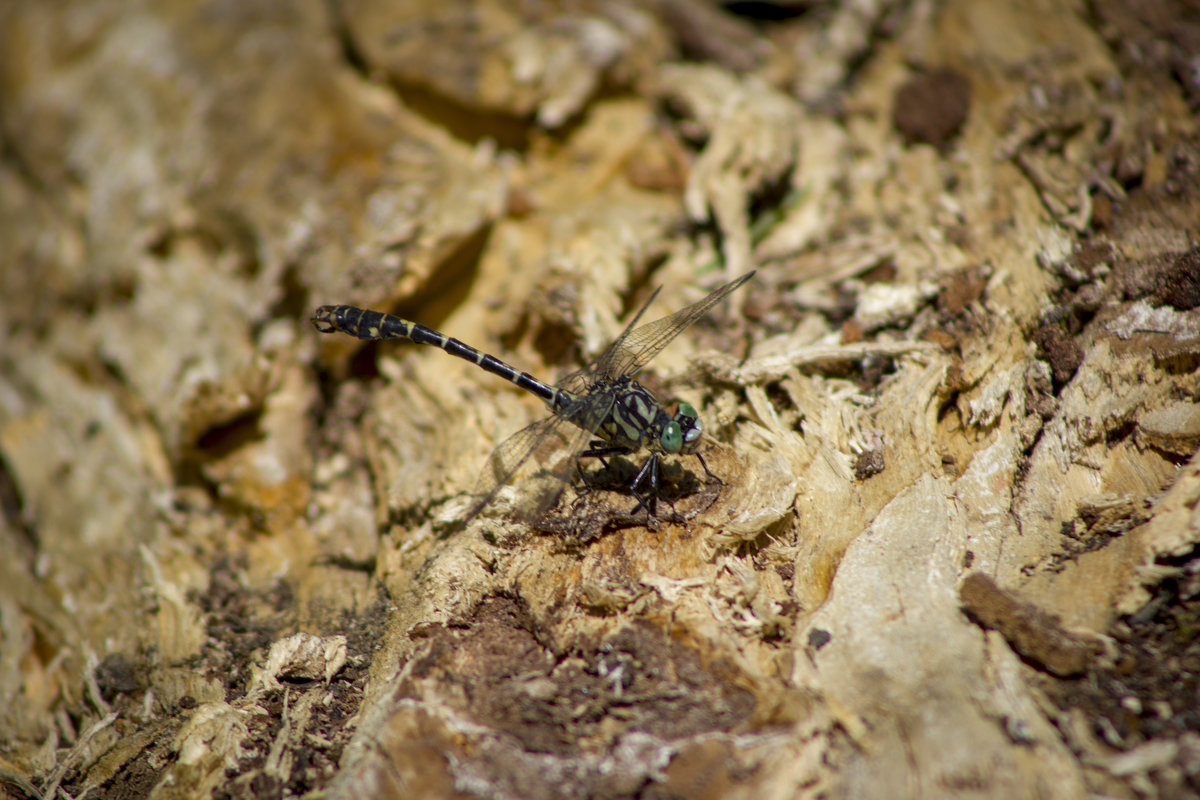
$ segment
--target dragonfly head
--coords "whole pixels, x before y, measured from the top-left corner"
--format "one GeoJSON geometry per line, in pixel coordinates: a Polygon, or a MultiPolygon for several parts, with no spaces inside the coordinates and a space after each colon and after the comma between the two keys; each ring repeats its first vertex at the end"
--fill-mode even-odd
{"type": "Polygon", "coordinates": [[[689,453],[693,451],[699,442],[702,433],[700,420],[694,407],[687,403],[681,401],[673,418],[663,428],[659,443],[663,451],[670,454],[689,453]]]}

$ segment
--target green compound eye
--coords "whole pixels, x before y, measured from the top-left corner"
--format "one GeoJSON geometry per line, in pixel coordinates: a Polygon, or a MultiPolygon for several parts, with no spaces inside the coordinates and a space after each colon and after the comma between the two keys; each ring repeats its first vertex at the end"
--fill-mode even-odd
{"type": "Polygon", "coordinates": [[[679,453],[682,447],[683,441],[683,435],[681,427],[678,422],[672,421],[665,425],[660,440],[660,444],[662,448],[666,453],[675,454],[679,453]]]}
{"type": "Polygon", "coordinates": [[[675,416],[681,428],[683,435],[684,444],[691,444],[697,441],[701,435],[701,425],[695,408],[689,404],[681,401],[675,416]]]}

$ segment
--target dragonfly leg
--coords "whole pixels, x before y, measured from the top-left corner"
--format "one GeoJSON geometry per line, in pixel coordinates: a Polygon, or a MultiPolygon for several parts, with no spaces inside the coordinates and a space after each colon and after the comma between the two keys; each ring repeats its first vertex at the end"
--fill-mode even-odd
{"type": "Polygon", "coordinates": [[[714,480],[719,484],[724,485],[724,481],[721,479],[708,468],[706,463],[699,451],[692,454],[698,459],[708,478],[714,480]]]}
{"type": "Polygon", "coordinates": [[[583,470],[582,463],[582,458],[595,458],[599,460],[605,470],[609,468],[607,457],[619,455],[627,455],[631,452],[626,448],[608,446],[604,440],[593,440],[589,445],[589,449],[580,452],[575,462],[578,473],[588,492],[592,491],[595,487],[583,470]]]}
{"type": "MultiPolygon", "coordinates": [[[[643,507],[647,512],[648,516],[657,518],[656,505],[659,495],[659,470],[658,453],[653,453],[643,464],[634,478],[630,485],[630,490],[639,503],[629,512],[633,514],[643,507]],[[650,489],[645,495],[639,489],[643,484],[647,484],[650,489]]],[[[675,514],[675,506],[668,498],[666,501],[675,514]]]]}
{"type": "Polygon", "coordinates": [[[609,466],[606,457],[616,455],[624,455],[629,453],[628,449],[624,448],[609,446],[602,440],[594,440],[589,443],[589,448],[579,453],[576,463],[580,475],[586,482],[579,459],[586,458],[597,458],[606,470],[609,466]]]}

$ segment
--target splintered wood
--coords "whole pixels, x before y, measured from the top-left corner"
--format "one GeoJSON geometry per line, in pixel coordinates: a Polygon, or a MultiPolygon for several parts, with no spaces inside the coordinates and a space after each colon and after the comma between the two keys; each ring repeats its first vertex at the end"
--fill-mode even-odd
{"type": "Polygon", "coordinates": [[[827,4],[307,0],[285,4],[71,0],[0,7],[0,550],[0,778],[17,796],[285,797],[1176,797],[1200,794],[1200,647],[1191,633],[1200,625],[1200,96],[1189,7],[1042,0],[827,4]],[[437,348],[319,335],[307,321],[319,304],[347,304],[403,315],[554,383],[597,357],[661,285],[643,323],[686,307],[753,268],[757,275],[681,333],[634,377],[670,411],[694,406],[705,437],[698,451],[663,456],[652,516],[627,490],[645,455],[538,456],[468,524],[477,478],[497,444],[549,413],[534,397],[437,348]],[[573,479],[556,504],[530,519],[539,474],[573,479]]]}

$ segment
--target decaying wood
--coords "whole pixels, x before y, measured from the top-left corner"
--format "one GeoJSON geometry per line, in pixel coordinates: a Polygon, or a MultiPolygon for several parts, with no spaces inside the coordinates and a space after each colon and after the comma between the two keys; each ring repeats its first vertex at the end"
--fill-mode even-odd
{"type": "Polygon", "coordinates": [[[203,3],[79,0],[0,7],[0,542],[0,785],[7,796],[134,797],[991,797],[1180,796],[1200,792],[1199,655],[1191,635],[1200,620],[1200,138],[1192,10],[1132,3],[1002,2],[799,4],[719,6],[696,0],[514,4],[488,0],[203,3]],[[431,348],[371,345],[316,334],[307,321],[316,304],[344,302],[400,312],[548,378],[598,353],[655,286],[664,286],[651,313],[666,315],[750,267],[759,275],[657,357],[643,378],[659,395],[692,401],[705,418],[711,479],[688,457],[666,470],[671,513],[649,523],[618,484],[570,494],[542,520],[520,521],[521,482],[461,531],[475,476],[494,444],[546,411],[501,381],[431,348]]]}

